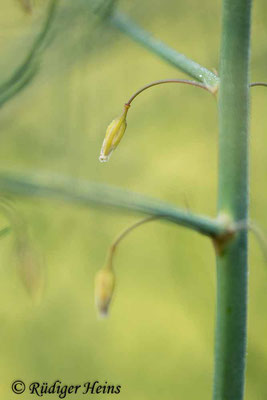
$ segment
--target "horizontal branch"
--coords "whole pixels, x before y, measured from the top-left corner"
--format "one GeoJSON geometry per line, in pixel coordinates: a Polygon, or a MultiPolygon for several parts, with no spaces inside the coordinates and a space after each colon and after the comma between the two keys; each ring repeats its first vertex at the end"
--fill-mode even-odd
{"type": "Polygon", "coordinates": [[[135,193],[111,186],[55,175],[40,173],[30,173],[22,174],[6,172],[0,172],[0,192],[4,195],[22,196],[29,197],[51,199],[64,201],[68,203],[78,204],[86,206],[108,207],[114,208],[120,211],[129,211],[144,214],[158,216],[164,219],[199,232],[205,235],[214,237],[226,233],[226,227],[218,220],[198,215],[185,211],[163,202],[135,193]]]}
{"type": "Polygon", "coordinates": [[[211,71],[188,58],[184,55],[171,48],[161,41],[155,38],[148,32],[139,26],[123,13],[115,11],[109,15],[109,20],[112,25],[151,51],[188,75],[210,87],[217,87],[219,83],[219,78],[211,71]]]}

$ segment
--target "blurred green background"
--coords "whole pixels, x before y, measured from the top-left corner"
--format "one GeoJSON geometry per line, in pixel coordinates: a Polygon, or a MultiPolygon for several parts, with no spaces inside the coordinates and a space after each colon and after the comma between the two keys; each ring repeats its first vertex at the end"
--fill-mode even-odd
{"type": "MultiPolygon", "coordinates": [[[[19,397],[11,393],[10,384],[15,379],[22,379],[28,384],[35,380],[52,384],[57,378],[68,385],[97,380],[122,385],[120,399],[210,399],[212,384],[214,316],[215,304],[215,258],[211,243],[200,235],[164,222],[153,222],[133,232],[120,246],[116,259],[117,287],[109,318],[103,321],[98,319],[94,306],[93,287],[95,273],[104,263],[108,247],[119,232],[136,220],[139,216],[115,213],[109,210],[81,208],[48,201],[16,199],[14,204],[27,223],[32,239],[45,263],[45,291],[40,305],[34,306],[17,276],[12,234],[0,240],[0,392],[1,398],[11,400],[19,397]]],[[[137,99],[129,112],[127,132],[119,148],[107,164],[99,164],[98,157],[107,124],[121,112],[123,104],[135,90],[152,80],[185,76],[92,14],[89,0],[60,1],[53,31],[54,39],[42,58],[40,73],[33,83],[0,110],[0,157],[1,169],[21,170],[28,169],[54,172],[99,182],[105,182],[150,195],[192,210],[214,216],[216,212],[217,146],[217,122],[216,103],[213,97],[195,88],[169,85],[151,89],[137,99]]],[[[209,68],[217,69],[220,37],[220,2],[190,0],[186,2],[175,1],[121,0],[118,6],[142,26],[174,48],[209,68]]],[[[250,237],[249,327],[246,400],[266,400],[267,349],[266,286],[267,268],[257,242],[250,237]]],[[[0,0],[0,74],[2,83],[23,59],[42,25],[47,1],[35,0],[31,15],[24,12],[18,0],[0,0]]],[[[251,129],[251,216],[263,229],[267,229],[266,190],[267,159],[266,155],[267,93],[262,87],[252,90],[251,129]]],[[[254,5],[252,37],[252,80],[266,80],[267,47],[266,2],[259,0],[254,5]]],[[[117,396],[99,394],[99,398],[113,398],[117,396]]],[[[1,226],[5,226],[7,220],[1,215],[1,226]]],[[[71,395],[74,400],[85,396],[71,395]]],[[[20,399],[30,398],[25,394],[20,399]]]]}

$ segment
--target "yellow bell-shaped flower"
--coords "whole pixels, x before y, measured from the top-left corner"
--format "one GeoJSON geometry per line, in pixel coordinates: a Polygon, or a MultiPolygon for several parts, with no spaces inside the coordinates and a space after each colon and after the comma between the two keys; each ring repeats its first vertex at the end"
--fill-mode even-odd
{"type": "Polygon", "coordinates": [[[107,129],[100,153],[100,157],[99,158],[100,162],[107,162],[109,159],[112,153],[116,148],[120,142],[123,136],[127,126],[126,118],[128,110],[130,106],[126,103],[125,108],[123,114],[119,117],[113,120],[109,125],[107,129]]]}

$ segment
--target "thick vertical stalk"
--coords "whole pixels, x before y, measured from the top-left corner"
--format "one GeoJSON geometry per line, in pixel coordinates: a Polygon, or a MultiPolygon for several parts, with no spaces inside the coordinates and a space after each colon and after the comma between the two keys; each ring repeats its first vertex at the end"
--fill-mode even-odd
{"type": "MultiPolygon", "coordinates": [[[[250,31],[251,0],[223,0],[222,38],[220,60],[220,74],[221,80],[219,94],[219,214],[228,214],[234,221],[247,219],[248,205],[248,140],[249,84],[248,77],[249,73],[250,31]]],[[[225,247],[223,253],[217,256],[217,305],[215,355],[214,400],[243,400],[246,351],[247,292],[247,233],[243,231],[225,247]]]]}

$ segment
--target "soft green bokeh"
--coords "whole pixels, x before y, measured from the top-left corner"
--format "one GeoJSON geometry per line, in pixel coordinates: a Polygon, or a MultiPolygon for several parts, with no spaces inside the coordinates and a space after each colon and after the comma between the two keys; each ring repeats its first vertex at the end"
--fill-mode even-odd
{"type": "MultiPolygon", "coordinates": [[[[37,398],[27,395],[18,396],[11,394],[10,385],[14,379],[23,379],[27,383],[37,380],[51,384],[57,379],[69,385],[97,380],[122,385],[121,395],[95,395],[99,399],[117,397],[123,400],[148,399],[206,399],[211,397],[213,357],[213,341],[215,298],[215,258],[210,242],[199,235],[164,222],[153,222],[135,231],[120,246],[116,259],[117,286],[109,320],[99,321],[94,308],[93,285],[95,273],[104,263],[107,249],[116,235],[139,217],[116,214],[106,210],[77,208],[58,203],[17,199],[14,205],[28,223],[33,243],[42,255],[46,266],[46,281],[44,297],[38,306],[33,305],[17,275],[12,235],[1,238],[0,267],[1,274],[0,285],[0,397],[7,400],[37,398]]],[[[79,0],[74,7],[69,0],[61,3],[54,31],[55,39],[42,60],[40,74],[28,88],[0,110],[0,168],[44,170],[117,185],[157,197],[197,212],[216,215],[217,137],[216,102],[212,96],[195,88],[167,85],[151,89],[134,101],[128,116],[128,126],[125,136],[108,164],[99,164],[98,157],[106,127],[113,118],[120,114],[124,103],[135,90],[152,80],[185,76],[110,27],[99,24],[87,9],[87,1],[79,0]]],[[[220,36],[220,3],[210,1],[135,1],[123,0],[118,5],[144,27],[181,52],[210,68],[217,68],[220,36]]],[[[266,375],[267,371],[267,328],[266,305],[267,266],[253,236],[250,247],[249,328],[246,400],[267,399],[266,375]]],[[[23,14],[18,1],[0,0],[0,70],[2,83],[24,57],[41,25],[45,1],[36,1],[33,15],[23,14]]],[[[252,88],[251,156],[251,217],[267,230],[266,194],[267,93],[264,88],[252,88]]],[[[252,35],[252,80],[266,80],[267,46],[266,1],[255,2],[252,35]]],[[[81,399],[87,396],[69,395],[69,399],[81,399]]],[[[1,216],[1,228],[6,225],[5,218],[1,216]]],[[[49,399],[59,398],[50,394],[49,399]]]]}

